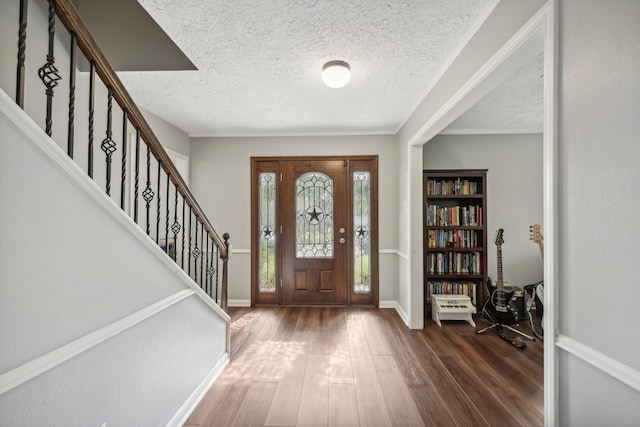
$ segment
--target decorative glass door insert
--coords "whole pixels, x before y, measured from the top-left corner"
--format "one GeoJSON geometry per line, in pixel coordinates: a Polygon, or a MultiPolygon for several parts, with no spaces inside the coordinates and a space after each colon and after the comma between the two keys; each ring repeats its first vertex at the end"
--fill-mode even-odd
{"type": "Polygon", "coordinates": [[[357,171],[353,173],[353,218],[354,240],[353,255],[354,259],[353,272],[353,287],[355,293],[367,293],[371,292],[371,270],[370,257],[371,251],[370,228],[370,173],[366,171],[357,171]]]}
{"type": "Polygon", "coordinates": [[[294,187],[296,208],[296,258],[332,258],[334,254],[333,195],[333,180],[328,176],[319,172],[309,172],[298,177],[294,187]]]}
{"type": "Polygon", "coordinates": [[[259,288],[260,292],[267,292],[271,293],[276,291],[276,224],[275,226],[276,218],[275,208],[276,202],[276,174],[271,172],[259,173],[259,272],[259,288]]]}

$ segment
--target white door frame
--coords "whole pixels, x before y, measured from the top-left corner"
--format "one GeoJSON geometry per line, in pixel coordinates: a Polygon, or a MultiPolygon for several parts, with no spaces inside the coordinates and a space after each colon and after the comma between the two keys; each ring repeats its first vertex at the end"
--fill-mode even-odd
{"type": "MultiPolygon", "coordinates": [[[[557,269],[557,98],[557,0],[549,0],[529,21],[432,116],[408,142],[410,146],[420,147],[439,133],[454,120],[503,81],[528,60],[540,52],[544,50],[544,82],[543,161],[543,224],[545,240],[544,275],[544,327],[546,338],[544,342],[544,426],[553,426],[559,424],[558,403],[558,363],[557,338],[557,315],[558,299],[556,288],[558,274],[557,269]]],[[[422,175],[421,161],[413,160],[422,154],[421,150],[414,150],[410,149],[410,168],[411,178],[422,175]]],[[[421,186],[411,186],[411,199],[422,200],[421,186]]],[[[412,205],[411,215],[422,215],[420,210],[414,210],[412,205]]],[[[416,209],[421,207],[420,201],[416,209]]]]}

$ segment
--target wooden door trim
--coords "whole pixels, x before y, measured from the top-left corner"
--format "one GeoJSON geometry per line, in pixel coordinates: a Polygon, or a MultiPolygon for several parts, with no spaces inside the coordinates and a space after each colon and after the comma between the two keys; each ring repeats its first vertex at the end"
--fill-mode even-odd
{"type": "Polygon", "coordinates": [[[360,167],[356,170],[364,170],[371,173],[371,204],[370,208],[371,222],[371,292],[366,294],[355,294],[353,287],[353,250],[347,251],[347,286],[348,290],[347,305],[379,306],[379,248],[378,239],[379,235],[378,214],[378,155],[348,155],[346,156],[305,156],[269,157],[263,156],[251,157],[251,296],[251,305],[281,305],[281,279],[282,259],[281,244],[276,244],[276,291],[272,293],[259,292],[258,264],[259,260],[259,242],[257,230],[259,225],[258,208],[259,187],[257,178],[261,172],[276,172],[276,186],[277,197],[276,206],[276,228],[280,237],[281,216],[280,201],[282,162],[289,161],[329,161],[342,160],[348,162],[347,179],[347,203],[346,209],[349,227],[352,232],[353,222],[353,204],[349,201],[353,200],[353,187],[351,178],[355,167],[360,167]]]}

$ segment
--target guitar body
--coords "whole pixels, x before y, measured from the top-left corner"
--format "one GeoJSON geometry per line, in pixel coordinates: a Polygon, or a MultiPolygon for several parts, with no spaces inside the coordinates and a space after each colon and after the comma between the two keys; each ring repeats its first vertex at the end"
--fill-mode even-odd
{"type": "Polygon", "coordinates": [[[488,292],[489,298],[485,305],[484,310],[494,323],[499,323],[505,325],[511,325],[518,322],[518,313],[516,305],[515,306],[514,290],[509,291],[502,289],[498,289],[497,287],[492,285],[490,277],[487,281],[486,286],[488,292]]]}
{"type": "Polygon", "coordinates": [[[511,325],[517,323],[518,319],[518,311],[515,305],[514,290],[508,291],[504,288],[503,283],[502,252],[502,245],[504,241],[503,237],[504,229],[499,229],[496,234],[495,243],[497,247],[497,271],[498,273],[497,284],[494,288],[490,279],[487,280],[487,290],[489,295],[489,299],[483,309],[488,318],[494,323],[502,325],[511,325]]]}

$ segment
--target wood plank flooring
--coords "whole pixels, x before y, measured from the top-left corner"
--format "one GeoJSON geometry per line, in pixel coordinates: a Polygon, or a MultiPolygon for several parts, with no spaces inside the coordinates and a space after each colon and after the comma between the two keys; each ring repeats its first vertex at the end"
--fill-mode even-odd
{"type": "MultiPolygon", "coordinates": [[[[231,362],[186,422],[184,426],[321,426],[325,427],[426,426],[543,426],[543,343],[537,340],[521,350],[500,339],[493,331],[478,336],[468,323],[447,321],[441,328],[427,320],[424,330],[409,330],[393,309],[330,307],[262,307],[258,308],[231,308],[231,362]]],[[[490,324],[477,317],[478,330],[490,324]]],[[[523,323],[521,330],[530,333],[523,323]]]]}

